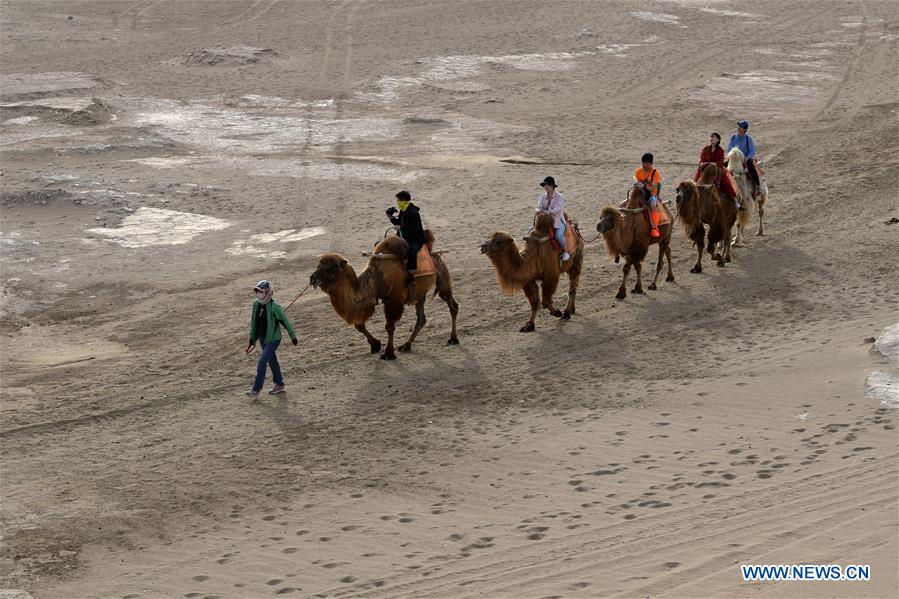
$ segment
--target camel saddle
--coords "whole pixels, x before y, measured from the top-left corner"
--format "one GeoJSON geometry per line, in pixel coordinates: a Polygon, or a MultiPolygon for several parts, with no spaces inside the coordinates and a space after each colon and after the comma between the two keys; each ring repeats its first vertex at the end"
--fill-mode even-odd
{"type": "MultiPolygon", "coordinates": [[[[564,237],[566,245],[570,252],[577,247],[577,238],[583,239],[579,231],[578,223],[565,214],[566,229],[565,230],[564,237]]],[[[550,235],[550,241],[555,251],[562,251],[554,235],[550,235]]]]}
{"type": "Polygon", "coordinates": [[[417,277],[432,275],[436,272],[436,264],[430,253],[430,249],[428,245],[423,245],[417,254],[417,265],[415,275],[417,277]]]}

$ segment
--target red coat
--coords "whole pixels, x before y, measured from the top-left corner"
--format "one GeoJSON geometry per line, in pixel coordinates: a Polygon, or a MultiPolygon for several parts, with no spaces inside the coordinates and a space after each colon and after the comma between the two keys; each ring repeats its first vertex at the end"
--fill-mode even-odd
{"type": "Polygon", "coordinates": [[[730,181],[729,177],[725,176],[724,158],[725,154],[723,149],[718,145],[713,149],[709,146],[704,146],[701,151],[700,156],[700,163],[697,167],[694,177],[694,181],[698,181],[704,164],[709,163],[714,163],[720,168],[716,182],[718,190],[736,199],[737,193],[730,181]]]}

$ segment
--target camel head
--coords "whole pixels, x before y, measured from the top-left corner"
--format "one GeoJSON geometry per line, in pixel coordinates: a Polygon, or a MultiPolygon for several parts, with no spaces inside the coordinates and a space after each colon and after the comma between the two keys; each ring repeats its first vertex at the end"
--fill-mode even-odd
{"type": "Polygon", "coordinates": [[[495,232],[492,236],[485,241],[480,247],[480,252],[487,255],[488,257],[497,256],[510,249],[517,252],[517,248],[513,239],[510,235],[504,232],[495,232]]]}
{"type": "Polygon", "coordinates": [[[697,193],[695,184],[691,181],[685,181],[687,180],[679,182],[676,188],[676,204],[679,208],[684,205],[685,205],[696,197],[697,193]]]}
{"type": "Polygon", "coordinates": [[[600,233],[604,233],[615,228],[616,224],[621,218],[620,214],[617,209],[610,207],[606,207],[601,212],[601,218],[595,229],[600,233]]]}
{"type": "Polygon", "coordinates": [[[345,259],[341,256],[337,254],[325,254],[320,257],[319,263],[316,269],[312,274],[309,281],[312,286],[316,288],[321,288],[326,291],[331,286],[338,282],[348,269],[352,270],[345,259]]]}
{"type": "Polygon", "coordinates": [[[742,174],[746,169],[745,164],[746,160],[745,156],[738,147],[734,147],[727,153],[726,160],[728,163],[728,170],[736,175],[742,174]]]}

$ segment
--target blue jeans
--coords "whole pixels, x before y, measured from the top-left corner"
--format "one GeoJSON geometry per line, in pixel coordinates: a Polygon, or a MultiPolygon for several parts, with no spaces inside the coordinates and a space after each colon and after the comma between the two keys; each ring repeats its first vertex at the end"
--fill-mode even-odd
{"type": "Polygon", "coordinates": [[[256,378],[253,387],[253,391],[260,392],[264,384],[266,372],[266,366],[270,365],[275,385],[283,385],[283,379],[279,363],[276,354],[276,350],[280,344],[280,340],[275,340],[265,344],[260,341],[262,347],[262,351],[258,361],[256,378]]]}
{"type": "Polygon", "coordinates": [[[560,226],[555,228],[555,238],[564,252],[568,251],[567,250],[564,234],[566,229],[566,227],[564,223],[560,226]]]}

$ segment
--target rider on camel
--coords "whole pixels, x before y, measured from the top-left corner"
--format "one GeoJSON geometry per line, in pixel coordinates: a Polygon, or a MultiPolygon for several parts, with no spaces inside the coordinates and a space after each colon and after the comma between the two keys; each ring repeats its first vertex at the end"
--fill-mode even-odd
{"type": "Polygon", "coordinates": [[[556,189],[556,182],[552,176],[548,176],[539,184],[545,191],[538,200],[535,211],[537,213],[548,213],[552,215],[554,219],[554,225],[555,238],[562,250],[561,259],[563,263],[571,258],[567,248],[564,236],[566,226],[564,222],[564,197],[556,189]]]}
{"type": "Polygon", "coordinates": [[[702,148],[700,155],[700,162],[694,176],[694,181],[699,181],[702,169],[708,164],[715,164],[718,168],[716,180],[716,184],[719,191],[723,194],[733,199],[736,203],[739,209],[743,209],[738,199],[736,191],[730,179],[726,174],[724,163],[725,154],[723,148],[720,147],[721,137],[717,132],[710,133],[710,144],[702,148]]]}
{"type": "Polygon", "coordinates": [[[404,190],[396,194],[397,207],[389,207],[385,213],[398,230],[401,237],[406,241],[408,246],[407,261],[407,273],[406,285],[411,288],[415,283],[415,273],[417,269],[417,255],[422,246],[426,243],[426,240],[418,207],[411,203],[411,194],[404,190]]]}
{"type": "Polygon", "coordinates": [[[634,176],[634,182],[636,186],[643,190],[647,200],[647,204],[649,208],[651,229],[650,234],[651,237],[660,237],[658,228],[660,216],[659,215],[659,198],[658,198],[661,181],[659,171],[652,166],[654,158],[652,153],[645,153],[641,158],[642,166],[636,169],[634,176]]]}
{"type": "Polygon", "coordinates": [[[737,123],[737,132],[731,136],[728,144],[727,151],[728,152],[735,147],[739,148],[744,155],[746,160],[746,165],[750,180],[753,184],[753,193],[757,198],[761,193],[759,175],[756,166],[756,148],[754,140],[747,132],[749,125],[747,120],[742,120],[737,123]]]}

